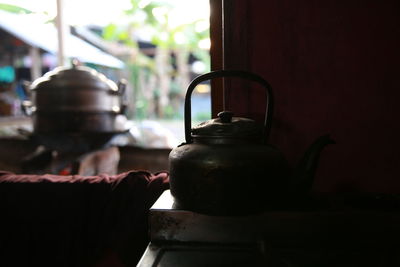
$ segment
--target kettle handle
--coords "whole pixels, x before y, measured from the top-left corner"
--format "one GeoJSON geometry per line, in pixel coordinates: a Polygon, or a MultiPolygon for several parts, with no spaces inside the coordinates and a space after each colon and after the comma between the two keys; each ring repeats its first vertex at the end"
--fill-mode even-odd
{"type": "Polygon", "coordinates": [[[204,81],[222,77],[233,77],[233,76],[242,78],[260,83],[265,88],[266,96],[266,108],[263,133],[265,136],[265,140],[267,141],[270,133],[272,120],[273,110],[273,97],[272,88],[268,82],[260,76],[256,74],[250,72],[238,70],[217,70],[199,76],[194,79],[189,85],[186,94],[185,98],[184,115],[185,137],[186,143],[192,143],[191,130],[191,97],[192,93],[197,85],[204,81]]]}

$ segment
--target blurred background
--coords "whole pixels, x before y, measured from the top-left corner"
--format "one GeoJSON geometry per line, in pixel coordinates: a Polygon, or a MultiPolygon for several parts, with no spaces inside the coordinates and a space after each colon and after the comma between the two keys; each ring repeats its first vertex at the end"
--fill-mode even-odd
{"type": "MultiPolygon", "coordinates": [[[[210,70],[209,4],[207,0],[188,1],[180,0],[151,1],[145,0],[83,1],[73,0],[0,0],[0,137],[17,136],[33,131],[29,116],[24,115],[21,105],[29,96],[26,89],[32,81],[58,66],[71,66],[72,59],[76,59],[83,65],[91,67],[116,82],[122,78],[127,80],[126,101],[127,99],[126,119],[120,122],[129,128],[129,134],[117,137],[119,145],[133,145],[143,147],[171,148],[183,141],[183,101],[186,88],[194,77],[210,70]],[[60,41],[63,45],[60,49],[60,41]]],[[[198,86],[192,98],[192,117],[195,123],[211,118],[210,88],[207,83],[198,86]]]]}

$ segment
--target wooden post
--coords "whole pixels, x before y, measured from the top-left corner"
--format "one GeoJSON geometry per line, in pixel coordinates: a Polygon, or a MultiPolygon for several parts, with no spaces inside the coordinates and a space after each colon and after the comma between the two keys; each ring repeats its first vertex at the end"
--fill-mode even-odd
{"type": "Polygon", "coordinates": [[[41,77],[42,73],[41,72],[42,63],[41,65],[41,58],[40,51],[38,47],[31,46],[29,49],[29,53],[31,60],[30,75],[31,73],[31,81],[33,81],[40,77],[41,77]]]}
{"type": "MultiPolygon", "coordinates": [[[[210,49],[211,63],[211,70],[219,70],[223,69],[223,0],[210,0],[210,33],[211,45],[210,49]]],[[[211,95],[212,117],[216,117],[217,113],[223,110],[224,105],[223,104],[224,95],[223,90],[223,83],[221,79],[215,79],[211,81],[211,95]]]]}
{"type": "Polygon", "coordinates": [[[63,0],[57,0],[57,12],[56,23],[58,38],[58,51],[57,55],[58,59],[58,64],[59,66],[63,66],[67,65],[67,60],[65,50],[65,39],[68,33],[68,26],[65,22],[64,11],[64,4],[63,0]]]}

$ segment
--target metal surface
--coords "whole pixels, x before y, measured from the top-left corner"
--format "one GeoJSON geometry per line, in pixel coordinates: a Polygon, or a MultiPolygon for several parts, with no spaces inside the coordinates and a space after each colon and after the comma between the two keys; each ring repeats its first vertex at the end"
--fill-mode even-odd
{"type": "Polygon", "coordinates": [[[255,142],[262,143],[263,139],[262,136],[262,129],[259,124],[254,121],[250,119],[237,117],[233,117],[233,113],[228,111],[225,111],[218,113],[218,118],[203,122],[200,124],[192,128],[192,137],[194,141],[200,139],[204,142],[210,142],[210,140],[222,140],[226,142],[227,140],[231,140],[230,143],[239,140],[246,139],[247,142],[255,142]]]}
{"type": "Polygon", "coordinates": [[[139,267],[160,266],[168,267],[199,266],[264,266],[279,267],[310,266],[329,266],[370,267],[374,266],[390,267],[399,266],[400,262],[399,230],[400,216],[398,201],[393,211],[383,211],[375,206],[380,200],[374,197],[372,208],[361,210],[348,207],[337,211],[319,210],[313,210],[308,212],[292,211],[268,212],[252,216],[210,216],[177,208],[173,196],[166,190],[150,210],[150,243],[138,265],[139,267]]]}
{"type": "Polygon", "coordinates": [[[215,71],[200,76],[193,80],[187,90],[185,101],[185,134],[186,142],[171,151],[169,158],[170,182],[171,192],[179,204],[186,209],[202,213],[216,215],[242,215],[255,213],[273,208],[294,193],[306,193],[311,187],[321,150],[333,141],[327,136],[321,137],[309,148],[299,166],[293,171],[280,151],[271,145],[266,143],[271,127],[273,106],[272,91],[269,83],[257,75],[242,71],[215,71]],[[190,132],[191,124],[191,111],[190,96],[196,85],[205,80],[221,77],[231,77],[236,76],[258,82],[264,86],[267,99],[267,105],[263,130],[259,131],[255,122],[249,119],[233,117],[233,113],[226,111],[219,113],[219,118],[204,123],[190,132]],[[302,189],[297,192],[297,188],[302,189]]]}
{"type": "Polygon", "coordinates": [[[93,69],[86,67],[78,66],[76,62],[72,68],[60,67],[47,73],[32,84],[30,90],[31,102],[25,102],[25,106],[32,111],[32,115],[34,124],[34,132],[38,133],[65,132],[106,133],[121,131],[117,127],[116,119],[118,115],[123,114],[125,107],[123,97],[125,90],[125,83],[122,82],[118,85],[93,69]]]}
{"type": "Polygon", "coordinates": [[[38,111],[83,111],[107,111],[119,113],[121,102],[121,91],[115,83],[107,78],[102,74],[89,67],[79,66],[76,61],[72,68],[63,67],[59,67],[47,73],[42,77],[34,81],[30,88],[32,96],[32,100],[38,111]]]}
{"type": "Polygon", "coordinates": [[[238,77],[257,82],[262,85],[265,89],[266,95],[266,108],[264,124],[264,134],[261,135],[268,140],[269,134],[270,132],[273,114],[273,94],[272,89],[269,83],[261,77],[253,73],[244,71],[232,70],[220,70],[218,71],[213,71],[197,77],[192,81],[188,87],[185,98],[184,122],[185,132],[185,137],[186,143],[192,143],[191,128],[191,95],[196,86],[202,82],[208,80],[223,77],[238,77]]]}
{"type": "Polygon", "coordinates": [[[266,266],[266,257],[257,245],[236,245],[232,244],[228,245],[208,244],[150,244],[141,260],[137,266],[139,267],[160,266],[176,267],[180,266],[195,267],[200,267],[243,266],[250,266],[254,267],[259,266],[266,266]]]}
{"type": "Polygon", "coordinates": [[[47,135],[59,133],[64,134],[84,134],[88,135],[90,134],[94,135],[107,134],[111,135],[124,132],[128,130],[125,126],[122,127],[117,121],[117,114],[111,114],[107,112],[64,112],[61,111],[57,112],[36,112],[32,117],[34,128],[34,133],[37,134],[47,135]]]}
{"type": "Polygon", "coordinates": [[[169,191],[165,191],[159,199],[150,210],[149,222],[150,226],[150,239],[153,243],[174,242],[195,242],[233,244],[245,244],[262,243],[274,246],[303,246],[318,245],[347,247],[362,246],[374,246],[378,244],[385,246],[399,246],[397,241],[400,237],[400,231],[398,227],[400,223],[400,211],[388,212],[370,209],[364,210],[351,209],[345,210],[331,211],[314,209],[307,212],[297,211],[274,211],[248,216],[215,216],[200,214],[177,207],[173,197],[169,191]]]}
{"type": "Polygon", "coordinates": [[[356,247],[344,249],[340,247],[321,247],[316,244],[312,246],[304,247],[268,247],[263,250],[257,250],[255,246],[251,247],[242,247],[231,245],[222,246],[206,244],[158,244],[150,243],[137,267],[201,267],[206,266],[219,267],[223,266],[280,267],[318,267],[322,266],[337,267],[396,267],[400,266],[400,251],[399,247],[389,248],[385,247],[381,248],[378,244],[374,247],[356,247]]]}
{"type": "Polygon", "coordinates": [[[272,146],[246,141],[241,143],[236,140],[231,144],[220,144],[198,143],[186,144],[172,150],[169,157],[170,183],[171,191],[181,206],[187,209],[208,214],[221,215],[228,215],[251,214],[265,209],[275,203],[275,200],[285,195],[290,169],[282,154],[272,146]]]}
{"type": "Polygon", "coordinates": [[[219,214],[228,215],[253,213],[264,209],[264,203],[270,204],[268,199],[276,197],[276,192],[281,191],[286,183],[289,168],[283,156],[277,149],[265,144],[269,134],[271,123],[273,108],[272,90],[268,82],[256,74],[243,71],[228,71],[222,70],[208,73],[195,78],[188,87],[185,100],[185,133],[186,143],[173,150],[170,155],[170,177],[171,191],[181,205],[187,209],[210,214],[219,214]],[[232,118],[231,113],[225,111],[220,114],[220,118],[204,123],[193,131],[191,136],[191,94],[195,87],[203,81],[221,77],[239,77],[260,83],[265,89],[265,94],[267,101],[264,126],[261,131],[253,120],[242,118],[232,118]],[[252,180],[245,180],[244,177],[252,177],[252,180]]]}

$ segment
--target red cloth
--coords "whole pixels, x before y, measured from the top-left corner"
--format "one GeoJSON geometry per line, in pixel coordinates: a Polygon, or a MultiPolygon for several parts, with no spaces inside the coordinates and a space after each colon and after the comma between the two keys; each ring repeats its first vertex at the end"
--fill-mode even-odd
{"type": "Polygon", "coordinates": [[[148,242],[148,227],[147,220],[148,210],[163,191],[169,188],[169,178],[168,173],[164,172],[153,174],[143,171],[132,171],[112,176],[107,175],[91,176],[21,175],[5,172],[0,172],[0,210],[1,214],[0,227],[0,266],[135,266],[143,252],[148,242]]]}

